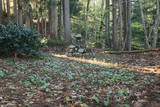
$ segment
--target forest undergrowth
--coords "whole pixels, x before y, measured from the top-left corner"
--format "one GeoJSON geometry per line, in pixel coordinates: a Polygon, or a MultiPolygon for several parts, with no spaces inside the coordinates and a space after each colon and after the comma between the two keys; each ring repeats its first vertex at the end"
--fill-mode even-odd
{"type": "Polygon", "coordinates": [[[26,59],[20,58],[16,59],[14,58],[0,59],[0,107],[159,107],[160,103],[160,56],[153,52],[130,54],[104,54],[97,52],[94,57],[89,56],[77,57],[69,57],[58,53],[56,54],[52,51],[45,52],[45,57],[38,59],[26,59]]]}

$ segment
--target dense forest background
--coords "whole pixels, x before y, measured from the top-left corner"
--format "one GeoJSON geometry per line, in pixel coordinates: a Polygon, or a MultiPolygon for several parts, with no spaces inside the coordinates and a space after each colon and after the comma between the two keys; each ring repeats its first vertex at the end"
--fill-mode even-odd
{"type": "Polygon", "coordinates": [[[129,50],[152,49],[160,47],[159,39],[159,35],[160,9],[160,0],[0,0],[0,24],[17,23],[32,28],[43,34],[46,39],[52,40],[52,42],[59,44],[66,42],[71,42],[71,39],[77,34],[82,34],[83,38],[87,44],[95,47],[114,50],[129,50]]]}

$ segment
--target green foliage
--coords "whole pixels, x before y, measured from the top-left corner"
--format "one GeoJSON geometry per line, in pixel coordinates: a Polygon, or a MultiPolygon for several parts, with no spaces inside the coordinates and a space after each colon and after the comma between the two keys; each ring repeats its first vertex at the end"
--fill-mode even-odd
{"type": "MultiPolygon", "coordinates": [[[[132,24],[132,30],[133,38],[132,49],[135,50],[141,50],[145,48],[145,44],[143,43],[145,43],[144,28],[143,24],[142,23],[142,19],[140,9],[139,2],[134,2],[136,3],[132,6],[137,7],[133,9],[132,24]]],[[[145,24],[147,29],[147,31],[149,34],[155,22],[156,12],[156,0],[154,0],[150,2],[146,0],[142,0],[142,3],[144,15],[145,24]]],[[[149,42],[152,42],[152,39],[149,36],[149,42]]]]}
{"type": "Polygon", "coordinates": [[[144,49],[144,45],[142,43],[141,45],[139,41],[134,41],[132,44],[132,49],[135,50],[143,50],[144,49]]]}
{"type": "Polygon", "coordinates": [[[127,90],[119,90],[118,95],[121,96],[129,96],[129,91],[127,90]]]}
{"type": "Polygon", "coordinates": [[[84,96],[79,94],[76,94],[76,97],[80,100],[82,101],[84,98],[84,96]]]}
{"type": "Polygon", "coordinates": [[[7,55],[23,54],[21,53],[33,56],[38,55],[39,55],[39,48],[43,46],[42,45],[40,41],[41,37],[42,36],[38,33],[34,31],[29,28],[20,26],[18,25],[11,24],[7,25],[0,25],[0,54],[9,56],[7,55]]]}
{"type": "Polygon", "coordinates": [[[25,87],[31,87],[33,89],[39,88],[46,89],[47,90],[49,85],[50,84],[46,82],[48,81],[40,79],[39,80],[38,75],[34,74],[25,78],[28,79],[23,82],[25,87]]]}
{"type": "MultiPolygon", "coordinates": [[[[45,98],[45,102],[52,103],[55,98],[60,98],[63,103],[67,104],[71,104],[78,101],[81,102],[76,104],[82,105],[86,107],[88,106],[84,103],[91,104],[100,105],[106,107],[108,107],[115,103],[117,104],[117,107],[129,107],[128,103],[131,99],[134,95],[138,91],[136,91],[140,85],[148,85],[148,82],[153,82],[150,76],[138,76],[137,73],[126,71],[128,70],[121,70],[118,68],[111,66],[101,66],[93,64],[86,63],[82,63],[78,61],[72,61],[64,58],[60,58],[51,56],[48,56],[43,59],[33,60],[34,59],[28,60],[20,60],[6,59],[2,60],[1,65],[0,74],[0,78],[4,78],[5,82],[8,78],[10,80],[14,80],[13,82],[7,81],[10,89],[18,91],[20,89],[10,83],[16,83],[15,85],[21,86],[20,88],[29,90],[31,91],[25,92],[25,95],[30,98],[35,95],[36,91],[40,92],[47,91],[47,95],[53,95],[53,96],[45,98]],[[62,91],[65,87],[67,94],[66,92],[65,97],[62,91]]],[[[103,58],[107,58],[106,56],[103,58]]],[[[108,56],[109,58],[112,56],[108,56]]]]}
{"type": "Polygon", "coordinates": [[[4,77],[6,74],[2,71],[0,71],[0,77],[4,77]]]}
{"type": "Polygon", "coordinates": [[[4,69],[0,69],[0,78],[2,78],[6,76],[7,76],[7,74],[8,70],[4,69]]]}
{"type": "Polygon", "coordinates": [[[124,104],[123,107],[130,107],[130,105],[128,104],[124,104]]]}
{"type": "Polygon", "coordinates": [[[68,97],[67,97],[63,100],[66,102],[71,102],[72,100],[72,98],[68,97]]]}
{"type": "Polygon", "coordinates": [[[107,96],[105,96],[105,101],[102,103],[106,106],[108,106],[110,103],[109,97],[107,96]]]}
{"type": "Polygon", "coordinates": [[[79,16],[80,14],[81,9],[82,11],[82,2],[81,4],[80,0],[70,0],[70,12],[71,16],[79,16]]]}
{"type": "Polygon", "coordinates": [[[92,98],[95,102],[96,100],[96,103],[99,103],[100,102],[99,98],[94,95],[92,98]]]}
{"type": "Polygon", "coordinates": [[[76,83],[71,83],[69,86],[70,89],[75,89],[79,87],[77,83],[75,82],[76,83]]]}
{"type": "Polygon", "coordinates": [[[80,12],[81,16],[80,17],[74,16],[72,18],[72,31],[76,33],[76,34],[78,33],[82,34],[83,38],[85,38],[87,42],[89,42],[94,43],[98,41],[98,42],[102,43],[104,42],[103,39],[104,41],[103,35],[104,37],[104,17],[101,21],[102,14],[104,14],[104,10],[99,7],[100,8],[93,9],[89,9],[89,13],[88,11],[87,16],[88,17],[86,21],[86,17],[85,19],[86,15],[86,13],[82,11],[80,12]]]}

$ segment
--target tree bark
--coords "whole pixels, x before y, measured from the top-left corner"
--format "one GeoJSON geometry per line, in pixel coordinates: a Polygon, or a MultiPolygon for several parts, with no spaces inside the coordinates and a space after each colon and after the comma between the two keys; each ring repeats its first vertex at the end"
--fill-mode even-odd
{"type": "Polygon", "coordinates": [[[44,23],[44,32],[46,38],[47,35],[47,22],[45,18],[44,23]]]}
{"type": "Polygon", "coordinates": [[[123,50],[125,50],[127,38],[127,20],[126,22],[127,18],[127,9],[126,11],[127,7],[127,3],[126,0],[125,0],[122,2],[123,8],[122,14],[123,20],[123,50]]]}
{"type": "Polygon", "coordinates": [[[53,39],[57,39],[57,9],[56,11],[57,3],[56,5],[57,1],[58,0],[50,0],[49,12],[50,16],[49,14],[50,18],[49,16],[50,22],[49,20],[50,24],[50,38],[53,39]]]}
{"type": "MultiPolygon", "coordinates": [[[[103,29],[103,25],[104,17],[104,13],[102,11],[100,23],[100,27],[99,31],[100,33],[103,29]]],[[[104,10],[104,4],[105,6],[104,2],[105,4],[104,0],[102,0],[101,9],[104,10]]],[[[100,36],[100,35],[99,34],[99,36],[100,36]]]]}
{"type": "Polygon", "coordinates": [[[112,7],[113,5],[112,10],[112,18],[113,16],[112,21],[113,25],[112,23],[113,30],[112,37],[112,46],[114,50],[118,50],[117,47],[117,39],[116,41],[117,37],[117,32],[116,34],[117,28],[117,14],[115,13],[117,13],[116,9],[117,11],[116,4],[117,4],[116,0],[112,0],[112,7]]]}
{"type": "MultiPolygon", "coordinates": [[[[27,5],[26,18],[26,25],[29,27],[31,27],[32,17],[31,19],[31,14],[29,13],[32,13],[32,8],[29,2],[27,5]]],[[[41,15],[42,17],[42,14],[41,15]]]]}
{"type": "Polygon", "coordinates": [[[132,36],[131,23],[131,0],[127,0],[125,1],[126,3],[126,20],[123,20],[127,22],[125,22],[126,24],[126,28],[125,26],[126,30],[125,28],[126,32],[125,37],[126,37],[125,48],[126,51],[130,51],[131,49],[131,42],[132,36]]]}
{"type": "Polygon", "coordinates": [[[23,25],[23,11],[22,6],[20,2],[22,1],[18,0],[17,3],[18,1],[18,23],[19,25],[23,25]]]}
{"type": "Polygon", "coordinates": [[[58,13],[59,11],[58,17],[59,21],[58,19],[58,35],[60,35],[59,38],[60,40],[62,36],[63,38],[64,36],[63,32],[64,28],[63,24],[64,26],[63,21],[63,5],[62,0],[58,1],[60,2],[58,8],[58,13]]]}
{"type": "MultiPolygon", "coordinates": [[[[90,0],[87,0],[87,4],[85,14],[85,21],[87,25],[88,19],[88,15],[90,4],[90,0]]],[[[86,25],[85,27],[85,40],[89,39],[88,38],[88,29],[86,25]]]]}
{"type": "Polygon", "coordinates": [[[6,7],[5,3],[6,5],[5,0],[1,1],[4,3],[2,3],[3,5],[3,9],[6,14],[7,10],[6,12],[6,7]]]}
{"type": "Polygon", "coordinates": [[[17,23],[18,21],[18,13],[17,4],[17,0],[15,0],[13,1],[14,5],[14,17],[16,21],[17,23]]]}
{"type": "Polygon", "coordinates": [[[149,43],[147,30],[145,21],[143,9],[142,2],[141,0],[138,0],[139,2],[140,9],[142,22],[144,31],[145,39],[145,47],[148,49],[152,48],[151,47],[149,43]]]}
{"type": "Polygon", "coordinates": [[[26,25],[27,27],[31,27],[30,17],[27,15],[26,18],[26,25]]]}
{"type": "Polygon", "coordinates": [[[9,21],[10,18],[10,0],[6,0],[7,8],[7,15],[9,21]]]}
{"type": "Polygon", "coordinates": [[[153,31],[153,35],[152,48],[156,48],[157,46],[158,32],[158,28],[160,24],[160,0],[157,0],[157,18],[155,19],[155,23],[153,31]]]}
{"type": "Polygon", "coordinates": [[[2,19],[3,13],[2,4],[2,0],[0,0],[0,24],[2,24],[2,19]]]}
{"type": "Polygon", "coordinates": [[[119,40],[118,45],[119,50],[123,50],[123,45],[124,41],[123,40],[123,21],[124,23],[123,18],[123,2],[125,1],[121,0],[118,0],[118,6],[119,4],[118,10],[119,8],[119,13],[118,18],[119,16],[118,20],[119,30],[119,39],[118,42],[119,40]]]}
{"type": "Polygon", "coordinates": [[[40,32],[40,19],[38,17],[37,21],[38,19],[37,24],[37,31],[40,32]]]}
{"type": "Polygon", "coordinates": [[[111,45],[110,41],[111,43],[110,38],[110,0],[106,0],[105,14],[105,45],[107,46],[108,44],[108,47],[111,47],[111,45]]]}
{"type": "Polygon", "coordinates": [[[66,42],[71,42],[71,28],[70,15],[70,11],[69,0],[63,0],[63,4],[64,16],[64,30],[65,38],[66,42]]]}

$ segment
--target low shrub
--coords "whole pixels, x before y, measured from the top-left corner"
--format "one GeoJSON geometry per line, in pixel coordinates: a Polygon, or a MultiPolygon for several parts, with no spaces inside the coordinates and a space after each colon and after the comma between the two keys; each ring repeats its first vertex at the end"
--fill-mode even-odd
{"type": "Polygon", "coordinates": [[[132,50],[144,50],[144,45],[139,43],[140,42],[132,42],[132,50]]]}
{"type": "Polygon", "coordinates": [[[39,48],[43,46],[41,42],[40,43],[41,39],[41,34],[40,34],[37,32],[32,30],[32,29],[25,27],[13,24],[10,24],[6,25],[0,25],[0,54],[3,55],[8,55],[6,56],[11,55],[20,54],[22,53],[28,55],[34,56],[39,55],[39,48]]]}

